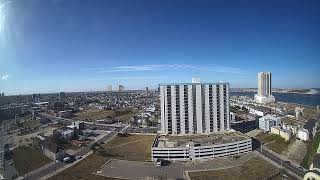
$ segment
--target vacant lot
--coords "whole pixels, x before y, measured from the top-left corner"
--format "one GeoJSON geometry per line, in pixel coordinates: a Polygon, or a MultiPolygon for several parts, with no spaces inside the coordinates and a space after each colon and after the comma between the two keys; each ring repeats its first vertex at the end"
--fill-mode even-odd
{"type": "Polygon", "coordinates": [[[115,118],[125,122],[126,121],[127,121],[132,117],[134,116],[135,112],[132,108],[123,108],[115,110],[101,110],[94,108],[88,108],[90,109],[86,109],[74,115],[74,119],[79,120],[93,121],[97,120],[115,118]]]}
{"type": "Polygon", "coordinates": [[[279,136],[274,134],[264,133],[263,132],[259,134],[254,138],[259,139],[262,144],[266,144],[266,147],[279,154],[285,153],[289,150],[288,149],[289,144],[290,144],[296,140],[294,137],[289,140],[290,141],[285,141],[284,139],[279,136]]]}
{"type": "Polygon", "coordinates": [[[130,135],[126,137],[120,137],[118,136],[107,144],[103,146],[107,153],[111,154],[112,157],[117,159],[121,159],[137,161],[143,161],[150,160],[151,156],[151,146],[154,140],[155,136],[151,135],[130,135]]]}
{"type": "MultiPolygon", "coordinates": [[[[224,169],[218,170],[206,171],[190,172],[188,173],[191,179],[194,180],[209,180],[213,179],[218,180],[222,180],[226,179],[231,180],[237,180],[258,179],[264,179],[271,176],[279,171],[280,170],[268,162],[258,157],[254,157],[240,166],[224,169]]],[[[275,178],[278,179],[278,177],[275,178]]]]}
{"type": "Polygon", "coordinates": [[[19,147],[13,150],[13,158],[14,164],[20,175],[26,174],[28,172],[32,171],[41,167],[53,161],[47,157],[43,154],[35,150],[30,147],[24,146],[20,147],[19,147]]]}
{"type": "Polygon", "coordinates": [[[91,120],[102,119],[111,118],[115,116],[115,114],[113,110],[101,110],[93,108],[89,108],[91,109],[86,109],[78,113],[76,113],[74,119],[79,120],[91,120]]]}
{"type": "Polygon", "coordinates": [[[110,180],[115,178],[110,178],[99,176],[92,174],[93,173],[97,171],[101,166],[109,160],[109,158],[101,156],[94,154],[92,154],[75,165],[70,167],[50,178],[48,179],[51,180],[64,180],[62,179],[69,180],[83,179],[88,180],[110,180]]]}

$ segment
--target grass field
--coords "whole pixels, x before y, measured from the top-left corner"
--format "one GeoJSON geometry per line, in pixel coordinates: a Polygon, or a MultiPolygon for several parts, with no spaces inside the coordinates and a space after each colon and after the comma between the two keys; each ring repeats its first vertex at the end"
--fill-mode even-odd
{"type": "Polygon", "coordinates": [[[112,180],[115,178],[112,178],[104,177],[92,174],[93,173],[97,171],[101,166],[109,160],[109,159],[110,158],[101,156],[94,154],[92,154],[81,161],[75,165],[74,165],[70,167],[50,178],[48,179],[51,180],[76,180],[80,179],[87,180],[112,180]]]}
{"type": "Polygon", "coordinates": [[[89,108],[91,109],[86,109],[78,113],[76,113],[74,119],[79,120],[93,120],[100,119],[111,118],[115,116],[115,112],[112,110],[101,110],[93,108],[89,108]]]}
{"type": "Polygon", "coordinates": [[[280,154],[284,151],[288,151],[288,148],[289,144],[296,140],[294,139],[296,138],[292,138],[288,141],[285,141],[284,139],[279,136],[274,134],[264,133],[260,133],[254,138],[257,138],[262,144],[266,144],[266,147],[275,152],[279,154],[280,154]]]}
{"type": "Polygon", "coordinates": [[[101,110],[94,108],[89,108],[75,114],[73,119],[78,120],[82,120],[93,121],[103,119],[116,118],[122,121],[127,121],[132,117],[134,116],[135,112],[132,108],[124,108],[116,110],[101,110]]]}
{"type": "Polygon", "coordinates": [[[112,158],[129,160],[138,161],[143,161],[150,160],[151,156],[151,146],[154,140],[155,136],[149,135],[130,135],[126,137],[120,137],[118,136],[107,144],[103,146],[106,151],[112,155],[112,158]]]}
{"type": "Polygon", "coordinates": [[[305,168],[309,169],[310,166],[313,162],[313,160],[317,152],[318,146],[319,148],[320,138],[320,132],[317,132],[314,139],[313,139],[312,143],[308,148],[308,150],[305,157],[304,158],[301,164],[301,166],[305,167],[305,168]]]}
{"type": "Polygon", "coordinates": [[[43,154],[35,150],[30,147],[25,146],[21,146],[13,150],[13,158],[14,164],[20,175],[26,174],[28,172],[32,171],[41,167],[53,161],[47,157],[43,154]]]}
{"type": "MultiPolygon", "coordinates": [[[[206,171],[190,172],[188,173],[191,179],[194,180],[212,180],[210,179],[219,180],[226,180],[224,179],[232,180],[263,179],[272,175],[278,172],[280,170],[268,162],[258,157],[254,157],[240,166],[224,169],[218,170],[206,171]]],[[[275,179],[280,179],[279,177],[275,177],[275,179]]]]}

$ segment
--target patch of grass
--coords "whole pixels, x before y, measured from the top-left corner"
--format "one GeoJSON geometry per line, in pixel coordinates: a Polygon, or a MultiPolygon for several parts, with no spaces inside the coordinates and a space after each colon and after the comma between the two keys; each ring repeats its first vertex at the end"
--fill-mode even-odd
{"type": "Polygon", "coordinates": [[[76,180],[80,179],[91,180],[111,180],[116,178],[110,178],[91,174],[97,171],[103,164],[107,162],[110,158],[101,156],[94,154],[92,154],[84,159],[78,163],[53,176],[54,177],[49,178],[49,180],[64,180],[62,179],[69,180],[76,180]]]}
{"type": "Polygon", "coordinates": [[[291,143],[296,140],[295,139],[294,137],[292,138],[288,141],[286,141],[281,137],[277,135],[268,133],[261,133],[256,136],[256,138],[263,144],[267,144],[266,147],[275,152],[279,154],[280,154],[284,151],[288,151],[288,147],[290,143],[291,143]]]}
{"type": "Polygon", "coordinates": [[[122,108],[114,110],[101,110],[93,108],[89,108],[91,109],[86,109],[74,115],[75,116],[74,119],[79,120],[86,120],[93,121],[102,119],[117,118],[121,120],[122,121],[128,121],[135,113],[136,112],[132,109],[134,108],[122,108]]]}
{"type": "Polygon", "coordinates": [[[53,161],[40,152],[35,150],[30,147],[25,146],[21,146],[13,150],[13,158],[14,164],[20,175],[26,174],[28,172],[32,171],[41,167],[53,161]]]}
{"type": "Polygon", "coordinates": [[[260,133],[255,137],[263,144],[268,143],[272,141],[282,141],[282,140],[284,141],[280,136],[273,134],[261,132],[262,133],[260,133]]]}
{"type": "Polygon", "coordinates": [[[309,169],[310,165],[312,164],[315,156],[317,152],[318,146],[319,148],[320,138],[320,132],[317,132],[313,140],[311,145],[308,148],[308,150],[301,164],[301,166],[305,167],[305,168],[309,169]]]}
{"type": "Polygon", "coordinates": [[[303,117],[306,119],[311,119],[316,117],[317,113],[315,108],[313,108],[305,107],[303,111],[303,117]]]}
{"type": "Polygon", "coordinates": [[[143,161],[150,160],[151,156],[151,146],[154,140],[155,136],[149,135],[130,135],[126,137],[120,137],[118,136],[114,139],[108,143],[103,146],[107,153],[112,155],[112,157],[118,159],[122,159],[136,161],[143,161]]]}
{"type": "Polygon", "coordinates": [[[115,113],[113,110],[102,110],[91,108],[93,109],[86,109],[76,114],[75,115],[74,119],[79,120],[92,120],[101,119],[110,118],[114,117],[115,113]]]}
{"type": "Polygon", "coordinates": [[[188,173],[191,179],[194,180],[210,180],[208,179],[223,180],[227,179],[230,180],[237,180],[258,179],[264,179],[278,172],[280,170],[268,162],[258,157],[254,157],[240,166],[219,170],[206,171],[190,172],[188,173]]]}
{"type": "Polygon", "coordinates": [[[67,143],[61,144],[60,144],[65,150],[69,149],[76,150],[80,149],[80,147],[76,145],[72,144],[74,143],[68,142],[67,143]]]}
{"type": "Polygon", "coordinates": [[[117,117],[117,119],[118,119],[123,122],[128,122],[134,115],[134,113],[127,113],[129,114],[122,115],[117,117]]]}

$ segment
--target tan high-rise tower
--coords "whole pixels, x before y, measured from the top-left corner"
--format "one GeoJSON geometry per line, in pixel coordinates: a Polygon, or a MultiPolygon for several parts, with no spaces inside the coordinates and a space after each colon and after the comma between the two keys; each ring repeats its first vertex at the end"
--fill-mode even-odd
{"type": "Polygon", "coordinates": [[[258,92],[259,93],[255,94],[255,100],[257,103],[261,103],[266,104],[272,102],[276,101],[275,100],[274,96],[272,96],[271,76],[271,73],[269,72],[261,72],[259,73],[258,74],[258,92]]]}

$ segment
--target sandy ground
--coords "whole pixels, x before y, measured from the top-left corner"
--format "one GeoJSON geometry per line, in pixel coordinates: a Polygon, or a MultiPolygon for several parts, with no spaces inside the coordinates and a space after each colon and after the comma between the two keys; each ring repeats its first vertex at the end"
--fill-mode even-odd
{"type": "Polygon", "coordinates": [[[263,132],[262,131],[258,129],[255,129],[246,133],[245,134],[250,137],[256,137],[259,133],[263,132]]]}

